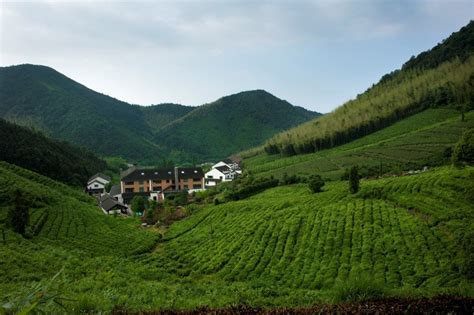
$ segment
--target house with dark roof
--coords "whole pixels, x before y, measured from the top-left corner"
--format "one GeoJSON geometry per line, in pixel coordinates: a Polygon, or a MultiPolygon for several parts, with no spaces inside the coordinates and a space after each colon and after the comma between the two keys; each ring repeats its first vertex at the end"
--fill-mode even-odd
{"type": "Polygon", "coordinates": [[[100,196],[101,194],[105,193],[105,188],[108,183],[110,183],[111,179],[110,177],[106,175],[101,173],[97,173],[89,179],[87,183],[86,192],[90,195],[100,196]]]}
{"type": "Polygon", "coordinates": [[[205,187],[212,187],[222,182],[230,181],[234,180],[237,176],[241,174],[241,169],[239,163],[232,159],[228,158],[217,163],[212,166],[210,171],[205,174],[205,187]]]}
{"type": "Polygon", "coordinates": [[[124,203],[128,204],[135,195],[147,196],[158,201],[163,194],[155,194],[158,193],[165,193],[185,191],[191,192],[204,189],[204,173],[200,167],[182,168],[174,167],[176,168],[152,169],[135,169],[121,178],[121,192],[124,203]]]}
{"type": "Polygon", "coordinates": [[[99,204],[101,208],[105,214],[128,214],[128,207],[107,193],[104,193],[99,199],[99,204]]]}

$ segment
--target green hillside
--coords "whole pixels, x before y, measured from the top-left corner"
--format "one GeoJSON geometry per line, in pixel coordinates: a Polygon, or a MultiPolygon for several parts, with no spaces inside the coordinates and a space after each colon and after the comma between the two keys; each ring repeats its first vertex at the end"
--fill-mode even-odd
{"type": "Polygon", "coordinates": [[[150,133],[145,126],[143,115],[139,108],[93,91],[50,68],[43,66],[25,65],[0,68],[0,117],[22,125],[32,126],[44,132],[51,137],[67,141],[88,148],[101,155],[115,155],[138,159],[143,156],[148,156],[162,153],[155,145],[146,140],[150,133]]]}
{"type": "Polygon", "coordinates": [[[156,132],[163,128],[174,121],[190,112],[195,108],[191,106],[187,106],[176,104],[167,103],[163,104],[148,106],[140,106],[139,108],[143,113],[145,121],[150,129],[156,132]]]}
{"type": "Polygon", "coordinates": [[[70,79],[51,68],[27,64],[0,68],[0,118],[40,130],[52,138],[64,140],[89,149],[102,156],[119,156],[135,162],[153,164],[164,159],[172,158],[180,162],[190,162],[197,159],[219,159],[237,151],[243,150],[261,144],[276,133],[299,124],[316,116],[317,114],[292,105],[262,91],[252,91],[226,97],[205,106],[193,107],[174,104],[164,104],[146,107],[129,104],[96,92],[70,79]]]}
{"type": "Polygon", "coordinates": [[[349,101],[323,117],[310,121],[273,137],[265,144],[264,149],[267,153],[287,156],[310,153],[337,146],[354,140],[386,127],[405,118],[429,108],[444,107],[453,107],[465,110],[474,108],[474,21],[431,50],[423,53],[407,62],[401,69],[393,72],[382,77],[380,81],[352,100],[349,101]]]}
{"type": "Polygon", "coordinates": [[[212,103],[201,106],[162,129],[156,135],[157,143],[161,138],[167,147],[173,148],[187,152],[193,152],[200,160],[211,160],[226,156],[253,146],[260,145],[267,139],[279,131],[286,129],[320,115],[300,107],[294,107],[289,103],[279,99],[264,90],[255,90],[236,94],[224,97],[212,103]]]}
{"type": "Polygon", "coordinates": [[[357,164],[364,175],[377,175],[389,172],[397,173],[404,171],[420,169],[424,167],[449,163],[450,155],[450,150],[459,139],[464,131],[474,127],[474,111],[465,114],[465,121],[461,121],[461,113],[457,110],[440,108],[427,110],[396,123],[391,126],[344,145],[314,153],[287,157],[281,157],[277,155],[259,154],[244,160],[244,168],[256,176],[270,176],[281,177],[285,174],[291,175],[295,174],[304,175],[312,173],[317,173],[328,179],[339,179],[347,168],[357,164]]]}
{"type": "Polygon", "coordinates": [[[5,121],[6,120],[0,119],[0,160],[8,162],[36,172],[71,185],[82,186],[86,183],[90,176],[98,172],[103,171],[106,167],[106,162],[100,159],[90,152],[81,148],[75,147],[65,142],[49,139],[42,134],[31,130],[5,121]]]}
{"type": "Polygon", "coordinates": [[[474,172],[472,166],[461,169],[446,167],[411,176],[362,181],[362,190],[354,196],[347,193],[347,182],[330,182],[320,194],[311,194],[306,185],[295,185],[273,188],[246,200],[205,207],[187,219],[173,224],[162,242],[156,247],[157,235],[152,229],[139,229],[137,221],[103,215],[91,199],[75,190],[29,171],[1,162],[0,169],[0,227],[4,236],[0,241],[0,309],[24,310],[33,305],[37,311],[56,312],[185,309],[201,306],[218,307],[244,304],[262,307],[300,307],[322,302],[334,302],[374,297],[405,296],[415,297],[448,294],[473,296],[472,264],[474,208],[467,192],[472,189],[474,172]],[[31,237],[27,240],[6,229],[4,224],[10,192],[17,188],[22,190],[30,207],[31,221],[31,237]]]}

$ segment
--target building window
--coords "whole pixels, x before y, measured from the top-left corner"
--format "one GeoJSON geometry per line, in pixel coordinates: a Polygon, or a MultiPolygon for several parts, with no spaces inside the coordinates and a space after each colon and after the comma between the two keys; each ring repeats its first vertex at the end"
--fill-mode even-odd
{"type": "Polygon", "coordinates": [[[212,175],[208,175],[207,178],[212,179],[213,179],[213,176],[212,175]]]}
{"type": "Polygon", "coordinates": [[[142,187],[140,187],[139,190],[139,192],[144,192],[144,188],[142,187]]]}
{"type": "Polygon", "coordinates": [[[134,192],[134,189],[132,188],[127,188],[126,187],[125,192],[134,192]]]}
{"type": "Polygon", "coordinates": [[[200,185],[193,185],[193,189],[200,189],[203,187],[200,185]]]}
{"type": "Polygon", "coordinates": [[[221,181],[223,177],[221,176],[219,176],[219,178],[221,181]]]}
{"type": "Polygon", "coordinates": [[[143,185],[143,181],[139,181],[139,185],[143,185]]]}
{"type": "Polygon", "coordinates": [[[94,184],[94,187],[99,187],[99,185],[98,184],[94,184]]]}
{"type": "Polygon", "coordinates": [[[129,182],[125,182],[125,185],[132,185],[135,183],[132,181],[127,181],[129,182]]]}

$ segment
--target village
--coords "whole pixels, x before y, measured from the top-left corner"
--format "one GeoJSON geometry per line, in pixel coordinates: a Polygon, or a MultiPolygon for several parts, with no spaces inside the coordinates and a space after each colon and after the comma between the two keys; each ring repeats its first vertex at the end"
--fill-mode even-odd
{"type": "Polygon", "coordinates": [[[101,173],[97,173],[89,179],[85,190],[88,194],[97,198],[99,206],[104,213],[108,215],[143,215],[143,213],[135,213],[132,210],[132,200],[136,197],[140,197],[151,202],[162,202],[168,197],[185,192],[189,194],[215,187],[221,183],[232,181],[242,174],[240,163],[240,159],[233,157],[228,157],[211,166],[210,170],[205,173],[201,167],[147,168],[138,168],[135,166],[131,166],[120,174],[120,184],[112,185],[110,177],[101,173]]]}

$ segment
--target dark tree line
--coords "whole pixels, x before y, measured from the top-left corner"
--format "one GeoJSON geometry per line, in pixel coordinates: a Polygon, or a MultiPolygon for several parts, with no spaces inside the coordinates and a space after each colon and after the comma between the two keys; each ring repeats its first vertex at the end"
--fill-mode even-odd
{"type": "Polygon", "coordinates": [[[36,172],[51,178],[71,185],[82,186],[86,183],[89,177],[98,172],[103,171],[106,167],[106,163],[87,150],[72,145],[65,142],[50,139],[42,134],[0,119],[0,159],[5,161],[36,172]]]}

